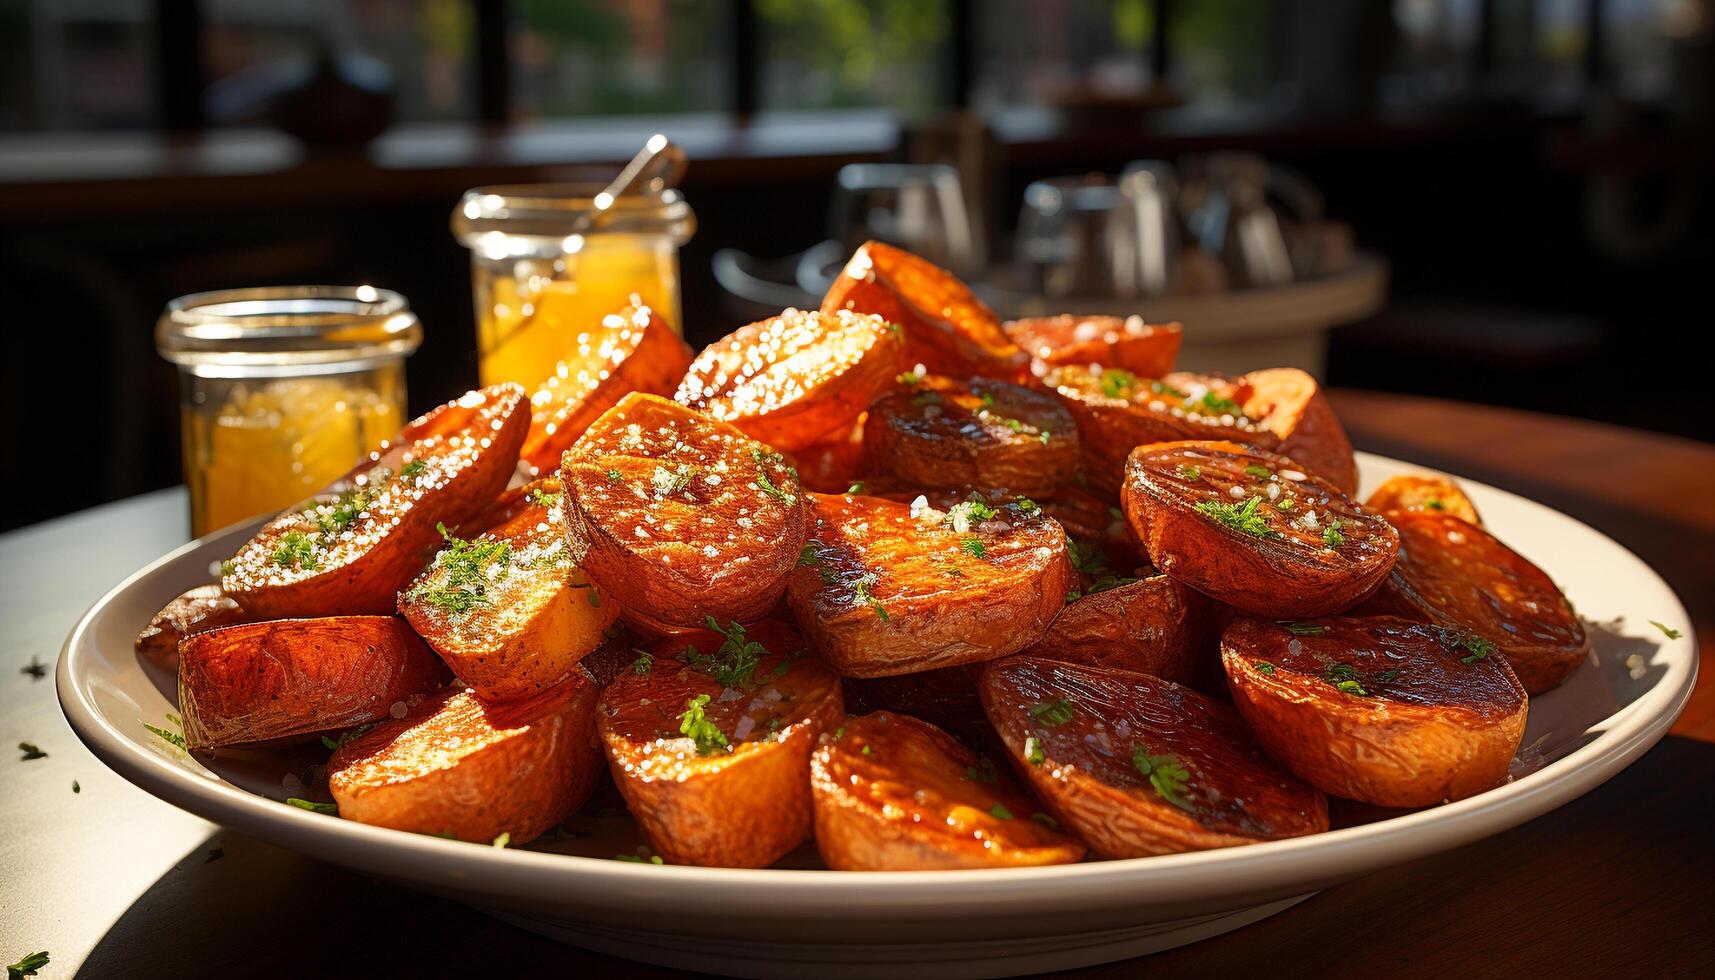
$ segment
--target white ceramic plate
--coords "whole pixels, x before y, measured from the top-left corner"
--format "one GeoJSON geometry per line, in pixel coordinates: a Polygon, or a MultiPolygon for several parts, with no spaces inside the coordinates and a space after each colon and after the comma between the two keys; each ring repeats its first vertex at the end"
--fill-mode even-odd
{"type": "MultiPolygon", "coordinates": [[[[202,817],[316,857],[467,902],[544,934],[620,956],[701,970],[753,976],[866,975],[931,965],[946,978],[1021,974],[1115,960],[1194,941],[1255,921],[1331,884],[1506,830],[1560,805],[1609,779],[1662,737],[1690,697],[1696,674],[1696,645],[1684,607],[1651,568],[1606,536],[1544,506],[1468,480],[1464,484],[1492,530],[1560,582],[1588,622],[1595,641],[1594,659],[1555,692],[1533,699],[1523,748],[1509,784],[1461,802],[1310,837],[1214,851],[1053,867],[957,872],[841,873],[815,869],[813,847],[791,856],[780,870],[731,870],[645,865],[610,860],[638,840],[627,817],[588,818],[589,835],[525,850],[503,850],[374,828],[282,805],[286,776],[319,759],[316,750],[226,753],[205,763],[164,744],[145,729],[173,709],[171,678],[152,674],[132,651],[133,635],[170,598],[209,579],[210,563],[230,555],[255,526],[234,527],[180,548],[143,569],[96,603],[70,634],[57,669],[58,695],[71,726],[98,757],[139,787],[202,817]],[[1647,623],[1654,618],[1685,632],[1672,641],[1647,623]]],[[[1416,467],[1360,453],[1365,486],[1416,467]]]]}

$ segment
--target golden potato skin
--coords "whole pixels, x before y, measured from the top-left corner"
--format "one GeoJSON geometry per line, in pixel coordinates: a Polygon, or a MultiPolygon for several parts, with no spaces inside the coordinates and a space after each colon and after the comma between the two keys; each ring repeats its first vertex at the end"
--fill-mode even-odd
{"type": "Polygon", "coordinates": [[[1442,513],[1459,518],[1479,527],[1484,526],[1474,505],[1455,481],[1448,477],[1426,474],[1409,474],[1392,477],[1379,486],[1365,502],[1368,507],[1385,515],[1392,511],[1418,511],[1442,513]]]}
{"type": "Polygon", "coordinates": [[[789,582],[788,598],[793,614],[824,659],[845,677],[873,677],[912,673],[1000,657],[1027,646],[1045,631],[1074,581],[1062,530],[1036,508],[1014,503],[993,506],[997,518],[974,521],[962,532],[954,512],[923,509],[913,518],[911,505],[875,497],[814,495],[817,523],[789,582]]]}
{"type": "Polygon", "coordinates": [[[877,317],[844,310],[829,312],[787,310],[778,316],[743,327],[705,348],[689,367],[674,396],[675,400],[783,451],[795,453],[847,428],[874,400],[893,386],[904,346],[900,328],[877,317]]]}
{"type": "Polygon", "coordinates": [[[1298,368],[1275,368],[1247,373],[1238,379],[1239,399],[1246,415],[1260,420],[1261,424],[1279,438],[1279,444],[1272,450],[1298,462],[1348,495],[1356,495],[1358,484],[1357,466],[1349,439],[1331,406],[1314,378],[1298,368]]]}
{"type": "Polygon", "coordinates": [[[422,640],[397,616],[347,616],[312,619],[271,621],[225,627],[188,636],[180,645],[178,696],[187,746],[193,750],[306,737],[387,718],[395,703],[410,703],[441,680],[442,666],[422,640]]]}
{"type": "Polygon", "coordinates": [[[1545,572],[1486,531],[1454,516],[1432,512],[1397,511],[1388,516],[1401,538],[1400,560],[1386,583],[1365,606],[1365,611],[1397,614],[1463,629],[1492,639],[1529,694],[1538,695],[1559,686],[1590,657],[1591,639],[1565,596],[1545,572]]]}
{"type": "Polygon", "coordinates": [[[1208,652],[1202,644],[1207,632],[1202,596],[1165,575],[1156,575],[1084,595],[1068,603],[1051,624],[1047,633],[1024,652],[1028,655],[1053,660],[1134,671],[1185,685],[1193,681],[1200,656],[1208,652]]]}
{"type": "Polygon", "coordinates": [[[1310,617],[1345,611],[1376,589],[1392,569],[1400,539],[1393,526],[1288,458],[1231,443],[1187,441],[1138,447],[1128,466],[1123,508],[1155,566],[1173,578],[1236,608],[1261,616],[1310,617]],[[1220,515],[1239,507],[1251,508],[1253,519],[1236,527],[1220,515]]]}
{"type": "Polygon", "coordinates": [[[564,494],[557,480],[545,479],[530,484],[522,506],[507,522],[467,543],[449,544],[399,599],[399,610],[463,683],[487,701],[510,701],[542,691],[570,677],[583,657],[602,643],[605,631],[618,616],[617,604],[605,598],[573,562],[565,533],[564,494]],[[505,545],[505,558],[490,561],[482,595],[467,606],[447,603],[473,593],[468,586],[452,586],[447,557],[471,546],[482,548],[495,544],[505,545]]]}
{"type": "Polygon", "coordinates": [[[810,760],[816,846],[830,869],[851,871],[936,870],[1030,866],[1077,862],[1086,849],[1059,831],[1054,821],[1003,772],[930,723],[906,716],[882,712],[847,719],[841,729],[823,735],[810,760]]]}
{"type": "Polygon", "coordinates": [[[440,542],[437,524],[454,527],[475,516],[502,491],[513,473],[529,421],[523,387],[504,383],[470,392],[408,424],[395,448],[373,455],[327,493],[275,517],[236,553],[221,581],[223,590],[256,619],[365,614],[392,615],[397,593],[413,579],[440,542]]]}
{"type": "Polygon", "coordinates": [[[600,754],[594,738],[595,685],[581,673],[533,697],[502,706],[486,702],[467,689],[444,688],[411,709],[403,719],[386,721],[338,748],[328,762],[328,783],[341,817],[370,825],[488,844],[505,832],[513,845],[525,844],[555,826],[586,801],[600,777],[600,754]]]}
{"type": "Polygon", "coordinates": [[[578,335],[576,355],[557,364],[555,372],[531,393],[529,430],[519,457],[533,475],[551,474],[558,466],[562,456],[594,421],[633,390],[669,396],[692,361],[692,350],[659,313],[645,306],[630,306],[604,317],[598,325],[578,335]]]}
{"type": "Polygon", "coordinates": [[[950,273],[913,254],[881,242],[868,241],[855,252],[824,298],[821,309],[825,314],[845,310],[876,315],[903,328],[907,344],[901,362],[907,365],[924,364],[928,372],[962,377],[976,375],[1023,383],[1028,378],[1029,356],[1006,334],[998,318],[968,287],[950,273]]]}
{"type": "Polygon", "coordinates": [[[1052,395],[1008,383],[979,378],[964,381],[934,376],[916,379],[907,389],[880,398],[869,409],[863,440],[867,469],[913,489],[1000,488],[1023,496],[1047,498],[1071,481],[1080,457],[1077,430],[1071,415],[1052,395]]]}
{"type": "Polygon", "coordinates": [[[746,639],[764,646],[750,683],[731,688],[678,657],[688,644],[704,655],[717,655],[724,637],[703,630],[662,639],[646,648],[651,658],[620,674],[602,693],[597,726],[614,779],[653,850],[668,863],[720,867],[766,867],[804,842],[811,829],[811,804],[807,772],[810,753],[820,732],[838,725],[844,711],[838,677],[816,658],[795,656],[805,648],[801,636],[783,623],[767,621],[746,627],[746,639]],[[699,695],[709,696],[703,712],[730,743],[703,756],[694,740],[681,733],[681,717],[699,695]]]}
{"type": "Polygon", "coordinates": [[[1394,617],[1324,619],[1286,625],[1255,619],[1238,619],[1224,632],[1220,652],[1234,703],[1266,750],[1311,784],[1329,794],[1391,807],[1421,807],[1464,798],[1502,784],[1523,737],[1529,699],[1505,661],[1471,633],[1394,617]]]}
{"type": "Polygon", "coordinates": [[[1172,370],[1182,342],[1183,329],[1180,323],[1148,324],[1139,316],[1128,317],[1061,314],[1005,322],[1004,329],[1033,359],[1033,371],[1040,375],[1052,366],[1100,364],[1105,367],[1125,370],[1145,378],[1159,378],[1172,370]]]}
{"type": "Polygon", "coordinates": [[[800,553],[809,524],[808,502],[794,469],[781,456],[726,423],[711,420],[673,401],[634,392],[595,422],[562,461],[561,480],[567,491],[567,535],[577,561],[593,581],[644,624],[696,629],[707,616],[743,622],[761,617],[775,604],[800,553]]]}
{"type": "Polygon", "coordinates": [[[196,587],[175,598],[156,614],[136,638],[134,645],[137,653],[173,671],[177,672],[179,643],[187,636],[226,626],[250,622],[253,618],[224,593],[217,583],[196,587]]]}
{"type": "Polygon", "coordinates": [[[1102,857],[1121,858],[1240,845],[1322,832],[1328,828],[1326,798],[1265,756],[1234,709],[1192,690],[1140,673],[1019,656],[986,664],[981,691],[986,711],[1010,752],[1012,762],[1063,825],[1102,857]],[[1158,786],[1138,762],[1182,767],[1185,776],[1177,787],[1169,780],[1158,786]],[[1061,701],[1066,714],[1054,713],[1061,701]]]}

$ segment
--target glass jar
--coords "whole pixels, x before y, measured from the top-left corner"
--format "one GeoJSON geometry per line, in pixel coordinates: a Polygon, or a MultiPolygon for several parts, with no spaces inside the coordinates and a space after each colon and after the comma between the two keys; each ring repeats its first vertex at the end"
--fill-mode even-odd
{"type": "Polygon", "coordinates": [[[226,290],[188,295],[171,301],[157,323],[156,340],[160,354],[180,367],[183,468],[190,495],[192,533],[197,536],[261,513],[278,510],[323,490],[382,442],[395,436],[407,421],[404,361],[421,343],[421,326],[401,294],[372,287],[301,286],[226,290]]]}
{"type": "Polygon", "coordinates": [[[466,192],[450,223],[458,242],[471,249],[479,376],[484,385],[514,380],[532,391],[578,350],[578,336],[628,305],[647,305],[676,329],[681,329],[678,250],[695,232],[695,215],[674,188],[620,196],[592,228],[576,234],[579,221],[590,213],[600,184],[542,184],[477,188],[466,192]]]}

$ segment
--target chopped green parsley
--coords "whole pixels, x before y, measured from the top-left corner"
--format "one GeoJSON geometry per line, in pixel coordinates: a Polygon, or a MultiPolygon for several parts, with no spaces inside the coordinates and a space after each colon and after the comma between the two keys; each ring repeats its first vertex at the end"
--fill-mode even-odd
{"type": "Polygon", "coordinates": [[[1654,620],[1647,621],[1659,630],[1669,639],[1677,639],[1681,638],[1683,634],[1680,630],[1666,626],[1664,623],[1654,620]]]}
{"type": "Polygon", "coordinates": [[[1311,623],[1285,623],[1285,628],[1295,636],[1322,636],[1329,630],[1327,626],[1311,623]]]}
{"type": "Polygon", "coordinates": [[[989,811],[990,815],[998,819],[1010,820],[1013,819],[1013,814],[1007,807],[1000,803],[996,803],[989,811]]]}
{"type": "Polygon", "coordinates": [[[650,653],[643,651],[637,651],[638,655],[630,666],[634,675],[647,675],[651,672],[654,658],[650,653]]]}
{"type": "Polygon", "coordinates": [[[311,572],[320,567],[316,557],[316,543],[305,532],[293,530],[282,535],[278,546],[271,556],[272,562],[285,567],[298,567],[311,572]]]}
{"type": "Polygon", "coordinates": [[[1110,398],[1120,398],[1128,396],[1132,388],[1136,386],[1138,379],[1132,372],[1116,369],[1109,369],[1103,371],[1100,377],[1100,384],[1104,395],[1110,398]]]}
{"type": "Polygon", "coordinates": [[[784,459],[783,455],[776,452],[765,451],[759,448],[753,448],[751,453],[757,467],[757,479],[760,490],[789,507],[797,501],[796,495],[775,485],[768,475],[767,466],[782,466],[784,459]]]}
{"type": "Polygon", "coordinates": [[[769,653],[762,643],[747,639],[745,627],[735,621],[723,628],[713,616],[705,616],[705,624],[710,630],[722,636],[722,642],[714,654],[703,654],[692,645],[685,649],[685,660],[692,668],[710,676],[725,688],[747,688],[755,685],[755,673],[762,657],[769,653]]]}
{"type": "Polygon", "coordinates": [[[1197,482],[1201,480],[1201,473],[1200,468],[1194,465],[1185,464],[1180,466],[1177,471],[1179,476],[1183,479],[1190,482],[1197,482]]]}
{"type": "Polygon", "coordinates": [[[1458,645],[1468,651],[1468,655],[1461,658],[1461,663],[1469,664],[1485,659],[1495,651],[1495,645],[1490,641],[1478,635],[1471,634],[1462,638],[1458,645]]]}
{"type": "Polygon", "coordinates": [[[338,808],[336,804],[318,802],[292,797],[284,801],[289,805],[321,814],[338,816],[338,808]]]}
{"type": "Polygon", "coordinates": [[[1027,760],[1033,765],[1042,765],[1046,758],[1044,749],[1040,740],[1034,736],[1030,736],[1025,740],[1024,752],[1027,760]]]}
{"type": "Polygon", "coordinates": [[[1246,466],[1245,471],[1248,476],[1259,479],[1266,479],[1273,475],[1271,471],[1263,466],[1253,463],[1246,466]]]}
{"type": "Polygon", "coordinates": [[[1279,533],[1268,528],[1265,517],[1258,510],[1262,499],[1257,496],[1251,496],[1240,505],[1211,500],[1199,502],[1195,507],[1197,511],[1236,531],[1263,539],[1278,537],[1279,533]]]}
{"type": "Polygon", "coordinates": [[[973,535],[968,535],[961,539],[960,546],[963,551],[975,557],[982,558],[986,556],[986,547],[980,539],[973,535]]]}
{"type": "Polygon", "coordinates": [[[871,572],[858,578],[851,583],[854,596],[861,602],[871,607],[876,613],[878,618],[885,623],[890,620],[890,616],[882,603],[872,593],[872,588],[878,580],[877,573],[871,572]]]}
{"type": "Polygon", "coordinates": [[[1134,766],[1142,776],[1146,777],[1157,793],[1170,804],[1186,811],[1193,811],[1192,807],[1182,796],[1190,774],[1178,757],[1170,754],[1152,754],[1145,743],[1139,742],[1134,745],[1132,757],[1134,766]]]}
{"type": "Polygon", "coordinates": [[[687,708],[679,717],[681,734],[693,739],[699,755],[705,756],[718,754],[730,745],[728,739],[715,723],[707,718],[704,709],[711,699],[708,694],[701,694],[687,701],[687,708]]]}
{"type": "Polygon", "coordinates": [[[540,488],[535,488],[530,493],[530,499],[537,505],[546,509],[552,509],[560,504],[564,498],[563,492],[549,493],[540,488]]]}
{"type": "Polygon", "coordinates": [[[1357,669],[1348,664],[1334,663],[1328,666],[1325,671],[1326,679],[1342,692],[1358,696],[1368,696],[1368,692],[1362,685],[1357,669]]]}
{"type": "Polygon", "coordinates": [[[1031,815],[1032,820],[1039,823],[1052,830],[1058,830],[1060,827],[1058,821],[1048,814],[1041,812],[1036,812],[1031,815]]]}
{"type": "Polygon", "coordinates": [[[1336,549],[1344,546],[1345,540],[1342,530],[1343,521],[1335,517],[1324,530],[1322,536],[1322,541],[1327,548],[1336,549]]]}
{"type": "Polygon", "coordinates": [[[998,779],[998,770],[994,762],[986,756],[980,756],[977,765],[966,767],[964,780],[986,783],[996,783],[998,779]]]}
{"type": "Polygon", "coordinates": [[[663,865],[665,861],[658,855],[652,855],[647,857],[637,854],[617,854],[613,859],[618,861],[644,864],[663,865]]]}
{"type": "Polygon", "coordinates": [[[480,538],[468,541],[452,535],[442,523],[436,525],[447,545],[436,555],[435,566],[441,575],[429,579],[413,591],[412,597],[455,615],[466,613],[477,605],[489,603],[490,570],[499,568],[503,577],[513,554],[510,543],[502,540],[480,538]]]}
{"type": "Polygon", "coordinates": [[[414,481],[426,471],[428,465],[425,459],[413,459],[402,466],[399,473],[400,477],[414,481]]]}
{"type": "Polygon", "coordinates": [[[19,741],[18,748],[22,754],[21,761],[28,761],[48,757],[48,754],[35,744],[27,741],[19,741]]]}
{"type": "Polygon", "coordinates": [[[1038,721],[1049,726],[1059,726],[1071,721],[1074,716],[1074,704],[1067,699],[1056,699],[1052,701],[1042,702],[1032,705],[1029,709],[1030,714],[1038,721]]]}
{"type": "Polygon", "coordinates": [[[49,964],[50,955],[46,950],[25,955],[17,962],[7,966],[8,976],[7,980],[21,980],[21,978],[36,976],[38,972],[49,964]]]}

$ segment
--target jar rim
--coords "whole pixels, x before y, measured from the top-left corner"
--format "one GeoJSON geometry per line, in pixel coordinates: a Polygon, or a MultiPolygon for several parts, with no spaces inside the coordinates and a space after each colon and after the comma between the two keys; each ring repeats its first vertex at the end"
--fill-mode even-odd
{"type": "MultiPolygon", "coordinates": [[[[471,248],[481,236],[497,232],[514,236],[559,238],[579,229],[577,224],[591,213],[595,196],[605,189],[599,182],[558,182],[483,186],[466,190],[451,215],[451,228],[458,241],[471,248]]],[[[675,187],[658,190],[641,190],[617,197],[597,227],[583,234],[620,233],[668,235],[682,246],[696,228],[694,214],[683,196],[675,187]]]]}
{"type": "Polygon", "coordinates": [[[395,291],[369,286],[308,285],[227,289],[189,294],[170,301],[156,323],[156,344],[160,356],[200,375],[233,370],[272,373],[307,371],[359,370],[410,355],[421,343],[423,329],[403,296],[395,291]]]}

